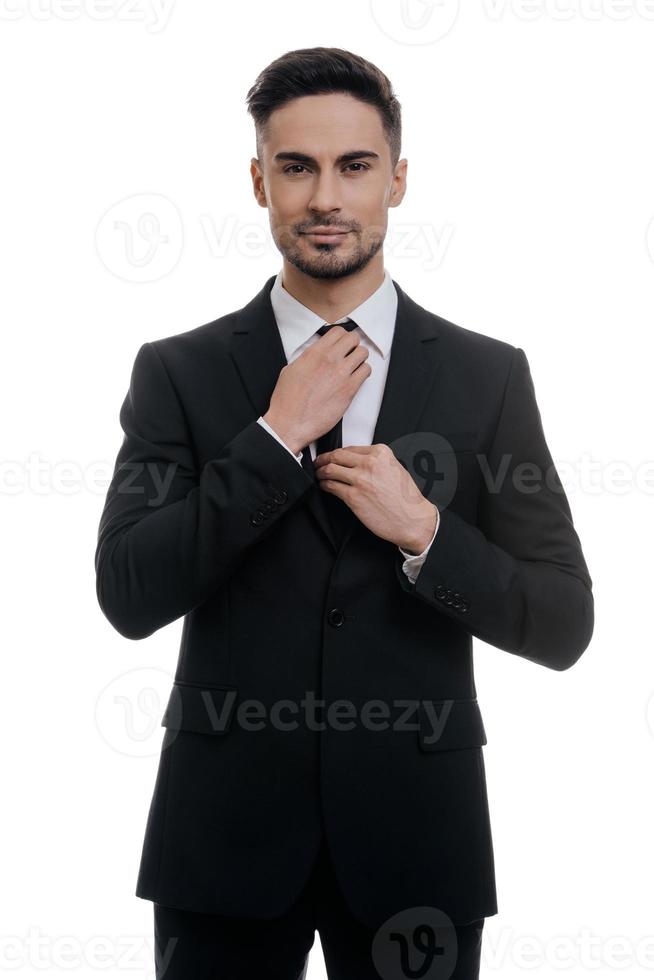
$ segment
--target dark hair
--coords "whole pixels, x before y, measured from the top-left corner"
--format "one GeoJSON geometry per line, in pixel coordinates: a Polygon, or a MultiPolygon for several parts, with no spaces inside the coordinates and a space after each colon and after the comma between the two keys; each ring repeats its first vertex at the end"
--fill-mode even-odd
{"type": "Polygon", "coordinates": [[[381,116],[385,134],[390,148],[392,167],[399,161],[401,145],[401,106],[394,93],[389,79],[380,69],[360,56],[339,48],[314,47],[289,51],[272,62],[261,72],[247,94],[246,101],[255,124],[257,155],[261,159],[261,147],[266,135],[266,125],[272,112],[293,99],[309,95],[344,92],[377,108],[381,116]]]}

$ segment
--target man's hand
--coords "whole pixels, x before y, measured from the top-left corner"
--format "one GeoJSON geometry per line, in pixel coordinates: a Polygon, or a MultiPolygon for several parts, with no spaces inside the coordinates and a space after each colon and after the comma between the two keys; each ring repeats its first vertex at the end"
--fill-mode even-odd
{"type": "Polygon", "coordinates": [[[344,501],[361,522],[376,535],[407,551],[419,554],[427,547],[434,533],[438,511],[434,504],[425,498],[413,479],[388,446],[383,443],[370,446],[348,446],[318,455],[314,461],[316,479],[321,489],[334,494],[344,501]]]}
{"type": "Polygon", "coordinates": [[[373,370],[368,363],[369,350],[354,330],[348,331],[338,323],[323,335],[290,364],[284,366],[279,375],[268,410],[262,417],[295,454],[332,428],[343,416],[354,396],[373,370]]]}

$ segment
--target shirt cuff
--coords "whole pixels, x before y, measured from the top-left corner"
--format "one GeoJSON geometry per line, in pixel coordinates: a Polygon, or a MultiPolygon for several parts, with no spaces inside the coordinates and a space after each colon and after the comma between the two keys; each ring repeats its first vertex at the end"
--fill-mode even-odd
{"type": "Polygon", "coordinates": [[[415,583],[429,550],[435,539],[440,523],[440,513],[437,512],[436,526],[432,537],[425,549],[419,554],[415,555],[400,548],[399,549],[406,560],[402,563],[402,570],[413,584],[415,583]]]}
{"type": "Polygon", "coordinates": [[[292,455],[293,455],[300,465],[302,465],[303,451],[298,454],[294,454],[290,448],[286,444],[264,419],[260,416],[257,420],[261,426],[265,429],[292,455]]]}

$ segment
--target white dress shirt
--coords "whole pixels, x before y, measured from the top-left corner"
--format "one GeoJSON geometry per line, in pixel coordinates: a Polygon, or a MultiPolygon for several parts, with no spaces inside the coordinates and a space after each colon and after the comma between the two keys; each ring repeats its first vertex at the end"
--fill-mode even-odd
{"type": "MultiPolygon", "coordinates": [[[[368,362],[373,371],[359,388],[345,412],[342,422],[342,445],[371,445],[385,385],[395,325],[398,297],[389,272],[385,269],[384,280],[377,290],[348,315],[335,322],[339,323],[351,317],[356,323],[360,340],[369,350],[368,362]]],[[[302,304],[283,287],[281,269],[273,285],[270,298],[288,365],[307,348],[320,339],[317,331],[326,322],[320,316],[302,304]]],[[[401,568],[411,582],[415,581],[438,530],[439,516],[432,539],[422,553],[416,555],[399,548],[405,560],[401,568]]],[[[301,466],[303,453],[295,454],[263,418],[259,417],[258,422],[292,454],[301,466]]],[[[309,445],[312,461],[316,456],[316,440],[309,445]]]]}

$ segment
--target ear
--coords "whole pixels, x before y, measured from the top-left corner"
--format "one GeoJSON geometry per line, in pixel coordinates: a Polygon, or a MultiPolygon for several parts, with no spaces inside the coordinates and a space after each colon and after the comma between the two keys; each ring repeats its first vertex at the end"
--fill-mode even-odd
{"type": "Polygon", "coordinates": [[[267,202],[265,194],[263,172],[260,164],[257,158],[253,157],[251,161],[250,171],[253,183],[253,189],[255,197],[261,207],[267,207],[267,202]]]}
{"type": "Polygon", "coordinates": [[[394,170],[391,192],[389,200],[389,207],[397,207],[402,201],[406,191],[407,183],[407,172],[408,160],[404,158],[399,160],[394,170]]]}

